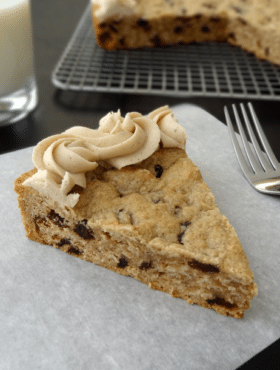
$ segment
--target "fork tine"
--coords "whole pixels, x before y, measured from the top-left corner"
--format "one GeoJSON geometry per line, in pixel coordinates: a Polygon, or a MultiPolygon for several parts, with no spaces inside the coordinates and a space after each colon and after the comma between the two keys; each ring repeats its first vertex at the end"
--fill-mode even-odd
{"type": "Polygon", "coordinates": [[[263,168],[261,166],[256,160],[252,152],[247,139],[242,125],[235,105],[234,104],[232,105],[234,113],[238,128],[244,147],[250,163],[252,167],[254,172],[257,173],[263,172],[263,168]]]}
{"type": "Polygon", "coordinates": [[[267,160],[266,159],[259,145],[251,125],[247,114],[243,104],[241,103],[240,105],[244,119],[252,144],[255,150],[259,160],[264,170],[267,171],[271,169],[271,167],[267,160]]]}
{"type": "Polygon", "coordinates": [[[261,141],[266,153],[272,164],[275,169],[279,168],[279,164],[271,148],[263,131],[255,112],[251,103],[248,103],[249,108],[255,125],[257,131],[261,141]]]}
{"type": "Polygon", "coordinates": [[[233,145],[238,161],[243,172],[246,177],[248,177],[253,173],[249,168],[244,158],[243,154],[241,150],[235,133],[233,127],[227,107],[224,107],[224,109],[226,120],[230,135],[233,145]]]}

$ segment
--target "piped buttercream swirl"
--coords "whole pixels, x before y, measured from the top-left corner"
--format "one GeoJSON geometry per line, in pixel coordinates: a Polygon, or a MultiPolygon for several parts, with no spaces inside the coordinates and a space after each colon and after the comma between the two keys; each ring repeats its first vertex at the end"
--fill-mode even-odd
{"type": "Polygon", "coordinates": [[[32,187],[62,205],[73,208],[79,199],[79,193],[68,194],[76,184],[86,188],[86,173],[95,169],[100,161],[108,164],[118,169],[140,162],[152,155],[159,148],[160,142],[163,147],[178,147],[184,149],[186,140],[186,132],[178,123],[170,108],[166,106],[153,111],[147,117],[135,112],[129,113],[123,118],[119,111],[115,113],[109,113],[101,119],[97,130],[79,126],[73,127],[58,135],[51,136],[38,143],[33,152],[33,162],[38,171],[31,177],[25,181],[23,185],[32,187]]]}

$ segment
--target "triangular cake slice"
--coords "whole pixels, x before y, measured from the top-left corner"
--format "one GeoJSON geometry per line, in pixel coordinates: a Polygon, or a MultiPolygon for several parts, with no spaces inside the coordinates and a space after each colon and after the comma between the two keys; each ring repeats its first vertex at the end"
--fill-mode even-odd
{"type": "Polygon", "coordinates": [[[15,190],[19,195],[18,200],[28,238],[37,242],[50,245],[72,255],[124,275],[133,277],[153,288],[183,299],[189,303],[216,310],[220,314],[241,318],[245,310],[250,307],[250,302],[257,293],[257,287],[247,259],[234,229],[226,217],[221,214],[210,190],[203,180],[200,172],[182,148],[159,148],[150,156],[141,162],[118,169],[102,162],[93,170],[86,173],[86,188],[75,185],[68,195],[79,195],[78,202],[71,208],[32,188],[22,184],[37,173],[37,168],[22,175],[15,181],[15,190]]]}

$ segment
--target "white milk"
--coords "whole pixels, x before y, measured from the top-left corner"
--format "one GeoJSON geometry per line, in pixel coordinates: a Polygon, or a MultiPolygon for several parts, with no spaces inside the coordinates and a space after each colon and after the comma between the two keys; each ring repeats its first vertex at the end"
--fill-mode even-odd
{"type": "Polygon", "coordinates": [[[33,72],[33,62],[32,39],[31,25],[30,6],[28,0],[0,0],[0,98],[20,89],[29,79],[33,72]]]}

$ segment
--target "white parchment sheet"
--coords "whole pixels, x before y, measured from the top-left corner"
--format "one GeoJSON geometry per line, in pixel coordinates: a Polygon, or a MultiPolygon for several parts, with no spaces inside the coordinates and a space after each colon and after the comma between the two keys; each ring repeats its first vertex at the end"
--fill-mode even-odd
{"type": "Polygon", "coordinates": [[[198,107],[185,104],[173,108],[179,123],[187,129],[187,153],[200,169],[206,182],[214,193],[218,205],[236,229],[255,276],[260,294],[253,299],[251,307],[241,320],[222,316],[211,310],[189,305],[184,301],[151,289],[136,280],[128,278],[68,255],[52,247],[38,244],[26,238],[13,187],[14,180],[22,173],[34,167],[31,160],[32,147],[0,156],[0,216],[0,370],[50,369],[55,370],[76,370],[81,369],[114,370],[149,369],[153,370],[200,369],[235,369],[280,337],[280,267],[280,198],[264,195],[256,192],[246,181],[242,174],[234,153],[226,126],[198,107]]]}

